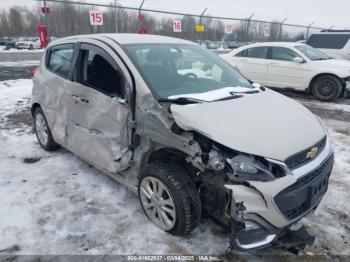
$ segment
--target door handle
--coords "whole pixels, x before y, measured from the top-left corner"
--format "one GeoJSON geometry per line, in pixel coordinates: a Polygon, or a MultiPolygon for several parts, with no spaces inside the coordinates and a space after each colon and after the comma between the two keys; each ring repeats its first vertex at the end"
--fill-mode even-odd
{"type": "Polygon", "coordinates": [[[85,103],[89,103],[89,100],[85,98],[80,98],[81,102],[85,103]]]}
{"type": "Polygon", "coordinates": [[[74,102],[74,104],[77,104],[81,102],[84,103],[89,103],[89,100],[85,98],[75,95],[72,95],[74,102]]]}
{"type": "Polygon", "coordinates": [[[278,65],[280,63],[276,62],[271,62],[268,64],[273,65],[278,65]]]}

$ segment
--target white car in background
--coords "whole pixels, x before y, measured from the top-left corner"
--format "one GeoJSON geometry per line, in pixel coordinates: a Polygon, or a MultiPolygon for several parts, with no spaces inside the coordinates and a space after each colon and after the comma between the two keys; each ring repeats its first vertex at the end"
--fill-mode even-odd
{"type": "Polygon", "coordinates": [[[236,68],[251,81],[259,83],[272,88],[282,88],[310,93],[319,100],[326,101],[333,101],[346,91],[350,91],[350,61],[340,60],[336,60],[316,49],[305,44],[299,43],[276,42],[274,43],[260,43],[244,46],[222,56],[226,61],[236,68]]]}
{"type": "Polygon", "coordinates": [[[40,39],[38,38],[26,38],[22,40],[16,42],[15,45],[17,49],[27,49],[31,50],[35,49],[39,49],[41,48],[40,39]]]}
{"type": "Polygon", "coordinates": [[[325,31],[311,35],[306,42],[309,45],[320,50],[330,56],[337,59],[341,59],[350,60],[350,30],[323,30],[325,31]]]}

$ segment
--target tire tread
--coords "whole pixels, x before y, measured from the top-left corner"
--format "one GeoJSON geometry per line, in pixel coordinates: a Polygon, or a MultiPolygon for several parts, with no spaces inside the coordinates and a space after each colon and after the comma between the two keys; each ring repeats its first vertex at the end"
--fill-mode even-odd
{"type": "Polygon", "coordinates": [[[198,192],[192,180],[182,166],[176,164],[163,161],[155,161],[148,164],[141,173],[140,182],[141,184],[142,179],[150,175],[162,180],[170,190],[174,189],[175,192],[171,192],[175,201],[176,202],[180,203],[181,210],[177,211],[178,220],[174,228],[168,231],[170,233],[176,235],[181,235],[181,236],[189,234],[199,223],[201,216],[201,204],[198,192]],[[169,186],[167,182],[171,184],[169,186]]]}

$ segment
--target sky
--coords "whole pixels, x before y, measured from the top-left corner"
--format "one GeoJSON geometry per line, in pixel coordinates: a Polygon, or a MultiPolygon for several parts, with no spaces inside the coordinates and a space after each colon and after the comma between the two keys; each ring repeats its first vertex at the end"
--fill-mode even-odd
{"type": "MultiPolygon", "coordinates": [[[[336,29],[341,29],[350,28],[350,18],[349,14],[350,6],[350,0],[263,0],[206,0],[145,0],[144,8],[183,12],[200,14],[204,8],[208,8],[207,13],[214,16],[224,16],[229,17],[246,18],[255,12],[254,19],[281,21],[287,18],[286,23],[298,24],[303,25],[307,25],[314,22],[314,26],[328,28],[334,25],[336,29]]],[[[36,5],[36,0],[0,0],[0,7],[4,5],[6,6],[27,4],[30,5],[36,5]]],[[[122,5],[135,7],[140,5],[143,0],[118,0],[122,5]]],[[[101,3],[107,4],[115,0],[79,0],[81,1],[101,3]]]]}

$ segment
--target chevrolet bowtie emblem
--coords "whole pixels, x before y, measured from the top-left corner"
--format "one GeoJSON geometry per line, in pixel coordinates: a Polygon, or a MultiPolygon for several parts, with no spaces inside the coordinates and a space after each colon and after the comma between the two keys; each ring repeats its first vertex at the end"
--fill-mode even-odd
{"type": "Polygon", "coordinates": [[[309,151],[308,152],[306,156],[306,159],[312,159],[316,157],[318,152],[318,149],[319,148],[315,147],[313,148],[309,151]]]}

